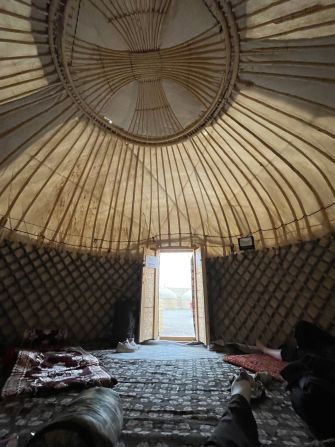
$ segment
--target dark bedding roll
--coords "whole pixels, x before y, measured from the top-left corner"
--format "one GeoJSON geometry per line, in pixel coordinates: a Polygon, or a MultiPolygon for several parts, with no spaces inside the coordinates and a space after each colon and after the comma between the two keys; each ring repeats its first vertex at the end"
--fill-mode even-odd
{"type": "Polygon", "coordinates": [[[122,406],[121,401],[117,393],[111,389],[98,387],[100,388],[92,388],[84,391],[65,408],[61,413],[57,415],[48,423],[43,426],[28,443],[26,447],[63,447],[67,446],[76,447],[90,447],[94,446],[99,447],[115,447],[121,432],[123,420],[122,406]]]}

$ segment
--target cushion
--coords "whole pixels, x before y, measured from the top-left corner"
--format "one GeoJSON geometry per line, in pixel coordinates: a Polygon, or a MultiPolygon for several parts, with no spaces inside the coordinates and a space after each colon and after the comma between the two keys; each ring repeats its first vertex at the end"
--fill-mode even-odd
{"type": "Polygon", "coordinates": [[[258,353],[259,354],[235,355],[225,355],[223,360],[234,365],[239,366],[251,371],[256,372],[266,371],[275,379],[279,381],[284,381],[279,372],[285,367],[287,363],[283,361],[274,358],[266,354],[258,353]]]}

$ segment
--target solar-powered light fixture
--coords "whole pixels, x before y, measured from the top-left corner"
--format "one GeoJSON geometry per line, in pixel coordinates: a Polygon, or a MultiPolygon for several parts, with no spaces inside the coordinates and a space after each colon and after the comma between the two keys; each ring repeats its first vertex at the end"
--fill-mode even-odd
{"type": "Polygon", "coordinates": [[[255,249],[254,238],[253,236],[246,236],[238,239],[239,248],[241,251],[255,249]]]}

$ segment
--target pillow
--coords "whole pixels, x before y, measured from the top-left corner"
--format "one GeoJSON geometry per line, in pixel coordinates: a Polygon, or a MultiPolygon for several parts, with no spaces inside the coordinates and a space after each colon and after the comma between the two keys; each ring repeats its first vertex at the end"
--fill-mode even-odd
{"type": "Polygon", "coordinates": [[[35,349],[41,351],[46,351],[52,349],[56,349],[68,345],[68,333],[66,329],[26,329],[23,336],[23,347],[26,348],[35,349]]]}

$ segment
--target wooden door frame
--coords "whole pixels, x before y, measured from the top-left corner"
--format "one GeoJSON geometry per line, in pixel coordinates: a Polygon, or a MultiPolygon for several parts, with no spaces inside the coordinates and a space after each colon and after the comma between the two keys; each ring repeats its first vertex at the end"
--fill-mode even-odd
{"type": "MultiPolygon", "coordinates": [[[[159,254],[163,253],[167,253],[169,252],[174,253],[191,252],[193,257],[195,248],[185,247],[181,246],[179,247],[174,247],[160,248],[159,250],[159,254]]],[[[194,328],[195,332],[195,336],[193,337],[180,337],[176,336],[174,337],[168,336],[163,336],[158,338],[161,340],[167,341],[188,342],[197,341],[197,329],[196,327],[194,328]]],[[[158,289],[158,309],[159,307],[159,287],[158,289]]],[[[196,309],[191,310],[195,316],[196,309]]],[[[159,281],[158,283],[158,288],[159,286],[159,281]]],[[[192,296],[193,294],[193,289],[192,291],[192,296]]],[[[191,272],[192,276],[193,272],[191,272]]],[[[196,324],[197,326],[197,322],[195,322],[196,324]]],[[[193,297],[192,300],[193,302],[193,297]]]]}
{"type": "MultiPolygon", "coordinates": [[[[195,261],[195,251],[200,248],[201,252],[201,263],[203,287],[204,310],[205,316],[205,325],[207,342],[208,344],[210,339],[208,303],[207,286],[207,282],[204,256],[205,252],[203,246],[197,246],[193,247],[170,247],[166,248],[152,247],[148,247],[148,250],[153,250],[158,258],[160,263],[160,253],[169,253],[188,252],[192,253],[192,261],[193,261],[191,274],[194,279],[192,286],[192,301],[194,301],[193,316],[195,323],[195,337],[160,337],[159,334],[159,267],[155,269],[154,300],[153,337],[156,339],[188,342],[193,341],[199,341],[198,301],[198,297],[196,292],[197,288],[197,279],[195,274],[196,270],[195,261]]],[[[142,290],[141,292],[141,299],[142,297],[142,290]]],[[[143,263],[143,269],[145,266],[143,263]]],[[[143,274],[143,270],[142,268],[142,276],[143,274]]]]}
{"type": "Polygon", "coordinates": [[[209,314],[209,310],[208,295],[207,284],[206,263],[206,251],[204,247],[200,246],[202,258],[202,266],[203,282],[204,296],[205,318],[205,322],[207,337],[207,347],[210,343],[210,333],[209,314]]]}
{"type": "Polygon", "coordinates": [[[207,279],[205,261],[205,251],[203,246],[199,245],[193,249],[193,266],[195,302],[196,322],[197,327],[196,332],[196,338],[198,342],[200,338],[199,331],[200,324],[199,326],[198,303],[198,297],[196,292],[197,290],[197,277],[196,273],[197,269],[196,264],[196,250],[200,249],[201,261],[202,284],[203,290],[204,319],[205,321],[206,345],[208,346],[210,342],[209,312],[208,304],[207,283],[207,279]]]}
{"type": "Polygon", "coordinates": [[[194,303],[193,314],[194,312],[195,330],[195,340],[199,342],[199,322],[198,307],[197,286],[196,270],[195,261],[195,250],[197,249],[193,249],[192,256],[192,300],[194,303]]]}
{"type": "Polygon", "coordinates": [[[154,305],[154,317],[153,328],[154,340],[159,339],[159,283],[160,261],[160,249],[156,248],[155,252],[156,254],[155,255],[158,259],[158,266],[155,273],[155,286],[154,305]]]}
{"type": "Polygon", "coordinates": [[[194,248],[184,247],[178,247],[174,248],[170,247],[172,248],[160,248],[159,251],[160,253],[169,252],[176,252],[174,253],[181,252],[194,252],[194,248]]]}
{"type": "Polygon", "coordinates": [[[145,302],[143,296],[144,277],[146,265],[146,256],[157,256],[157,252],[159,252],[157,248],[146,247],[143,251],[143,263],[142,267],[141,290],[140,317],[140,324],[138,333],[139,337],[139,342],[143,342],[149,340],[156,339],[156,331],[158,331],[156,319],[157,312],[158,294],[158,273],[159,267],[154,269],[153,297],[152,298],[153,302],[152,309],[152,327],[151,333],[152,337],[148,338],[144,337],[145,329],[143,317],[145,310],[145,302]],[[147,253],[151,251],[154,253],[147,253]]]}

